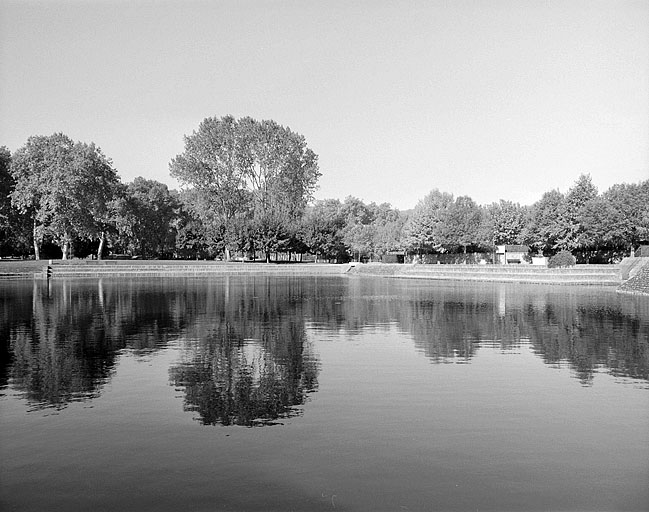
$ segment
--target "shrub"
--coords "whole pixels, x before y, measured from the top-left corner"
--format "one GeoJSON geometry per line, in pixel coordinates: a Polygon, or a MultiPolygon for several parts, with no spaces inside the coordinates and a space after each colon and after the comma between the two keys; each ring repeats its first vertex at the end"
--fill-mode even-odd
{"type": "Polygon", "coordinates": [[[576,265],[576,259],[570,252],[566,250],[562,250],[550,258],[548,264],[548,268],[557,268],[570,267],[576,265]]]}

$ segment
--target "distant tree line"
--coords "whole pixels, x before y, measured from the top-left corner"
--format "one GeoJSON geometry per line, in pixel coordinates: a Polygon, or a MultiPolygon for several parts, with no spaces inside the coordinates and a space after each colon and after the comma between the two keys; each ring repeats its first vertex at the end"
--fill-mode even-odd
{"type": "Polygon", "coordinates": [[[312,200],[320,174],[316,154],[307,147],[304,136],[274,122],[228,116],[205,119],[191,135],[185,136],[185,150],[170,162],[170,173],[183,185],[181,191],[171,190],[163,183],[138,177],[132,183],[122,183],[110,159],[93,143],[74,142],[64,134],[31,137],[12,155],[6,147],[0,147],[0,256],[45,257],[104,257],[110,254],[125,254],[144,258],[227,259],[237,256],[270,260],[275,254],[288,261],[307,253],[322,261],[375,260],[389,254],[429,254],[491,252],[496,244],[527,244],[538,254],[551,255],[562,249],[587,254],[622,254],[649,237],[649,180],[634,184],[617,184],[600,195],[588,174],[582,174],[566,194],[551,189],[530,207],[504,200],[488,205],[478,205],[469,197],[433,190],[409,212],[401,212],[387,204],[367,204],[357,198],[312,200]]]}

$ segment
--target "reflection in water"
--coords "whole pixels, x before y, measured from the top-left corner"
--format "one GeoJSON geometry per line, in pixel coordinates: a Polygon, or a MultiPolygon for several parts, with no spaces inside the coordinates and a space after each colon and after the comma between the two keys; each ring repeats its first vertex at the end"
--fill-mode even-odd
{"type": "Polygon", "coordinates": [[[182,350],[181,361],[169,370],[171,384],[183,389],[185,406],[204,424],[265,425],[298,413],[308,394],[317,389],[319,364],[309,340],[309,331],[359,333],[398,327],[432,363],[470,362],[483,343],[507,349],[528,342],[543,361],[552,366],[569,366],[581,383],[590,384],[598,372],[649,381],[649,299],[619,295],[608,289],[494,284],[425,282],[354,277],[308,278],[259,276],[198,280],[186,279],[150,281],[114,280],[98,281],[7,282],[0,289],[0,329],[2,356],[0,363],[0,392],[9,387],[20,392],[33,408],[63,408],[70,402],[96,397],[115,370],[119,355],[125,350],[138,352],[162,349],[176,339],[182,350]]]}
{"type": "Polygon", "coordinates": [[[315,359],[305,354],[304,330],[285,333],[289,336],[284,339],[288,355],[274,354],[268,350],[268,345],[256,346],[246,343],[231,325],[226,325],[194,348],[190,360],[171,368],[170,375],[175,385],[183,387],[185,392],[185,409],[199,414],[199,420],[206,425],[243,425],[248,426],[271,425],[279,418],[285,418],[299,414],[297,407],[305,402],[307,394],[317,388],[317,365],[315,359]]]}
{"type": "Polygon", "coordinates": [[[101,282],[85,282],[55,281],[50,283],[35,281],[28,284],[23,282],[7,283],[0,295],[0,327],[8,356],[3,365],[1,374],[12,387],[22,393],[34,409],[52,407],[60,409],[70,402],[84,400],[98,395],[103,384],[111,377],[120,351],[126,348],[137,351],[152,350],[165,345],[170,334],[177,330],[179,323],[174,315],[176,292],[168,293],[163,290],[152,291],[128,282],[107,285],[101,282]]]}
{"type": "Polygon", "coordinates": [[[271,425],[278,419],[300,414],[297,406],[304,404],[308,393],[317,389],[318,364],[306,340],[303,306],[307,300],[307,281],[296,279],[278,280],[266,277],[244,285],[231,286],[229,277],[225,279],[221,289],[209,295],[206,320],[196,325],[198,332],[188,332],[190,341],[186,342],[184,362],[170,369],[170,377],[175,386],[183,386],[185,393],[185,409],[198,413],[200,422],[207,425],[271,425]]]}
{"type": "Polygon", "coordinates": [[[400,281],[360,279],[350,285],[352,304],[341,306],[341,311],[348,311],[344,327],[353,330],[363,325],[395,322],[403,332],[409,333],[418,349],[434,362],[469,362],[483,342],[495,343],[506,349],[524,342],[531,344],[535,352],[549,365],[568,364],[583,384],[590,384],[597,370],[605,369],[613,375],[649,380],[649,299],[642,297],[619,296],[609,289],[522,285],[429,282],[424,284],[400,281]]]}

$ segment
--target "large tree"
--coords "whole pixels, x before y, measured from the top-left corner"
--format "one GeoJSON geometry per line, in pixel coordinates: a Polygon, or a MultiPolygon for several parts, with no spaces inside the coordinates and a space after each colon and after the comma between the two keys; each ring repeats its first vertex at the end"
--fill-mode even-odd
{"type": "Polygon", "coordinates": [[[528,218],[527,208],[511,201],[501,200],[497,203],[493,203],[486,207],[486,221],[488,225],[490,239],[495,245],[508,244],[521,244],[524,242],[523,238],[528,218]]]}
{"type": "Polygon", "coordinates": [[[445,229],[449,209],[453,202],[453,195],[435,189],[422,199],[417,205],[408,220],[404,228],[404,244],[407,249],[419,252],[444,251],[445,229]]]}
{"type": "Polygon", "coordinates": [[[318,201],[311,207],[307,208],[306,213],[302,219],[300,231],[301,238],[309,250],[316,258],[321,257],[328,260],[341,261],[346,261],[348,257],[347,247],[343,240],[343,230],[345,226],[345,219],[342,213],[342,203],[337,199],[328,199],[326,200],[318,201]]]}
{"type": "Polygon", "coordinates": [[[544,193],[541,199],[532,205],[529,211],[529,220],[523,236],[526,242],[540,252],[547,253],[552,253],[557,250],[562,231],[562,224],[557,213],[562,210],[565,197],[560,191],[555,189],[544,193]]]}
{"type": "Polygon", "coordinates": [[[154,180],[148,180],[138,176],[131,183],[127,184],[124,196],[118,201],[116,221],[122,249],[132,253],[137,253],[144,258],[169,258],[175,250],[175,228],[176,214],[180,204],[178,198],[168,190],[167,185],[154,180]]]}
{"type": "Polygon", "coordinates": [[[230,115],[220,118],[206,118],[192,134],[185,137],[185,151],[170,162],[170,173],[184,185],[195,189],[197,197],[195,211],[203,222],[212,226],[212,231],[223,233],[226,258],[229,258],[231,245],[242,244],[236,233],[245,233],[253,247],[266,253],[267,261],[271,251],[276,250],[290,231],[289,227],[302,213],[315,190],[319,174],[316,154],[307,147],[304,137],[272,121],[258,121],[248,117],[237,120],[230,115]]]}
{"type": "Polygon", "coordinates": [[[649,240],[649,179],[637,184],[616,184],[602,194],[602,198],[609,205],[607,209],[615,211],[609,211],[607,221],[611,226],[607,241],[611,245],[628,248],[635,246],[638,242],[649,240]]]}
{"type": "Polygon", "coordinates": [[[482,218],[482,212],[479,206],[468,196],[461,196],[456,198],[455,202],[449,205],[445,221],[444,235],[442,243],[449,252],[462,248],[464,254],[467,254],[467,247],[471,245],[483,246],[486,242],[481,239],[482,232],[481,228],[482,218]]]}
{"type": "Polygon", "coordinates": [[[598,196],[597,190],[589,174],[581,174],[573,186],[569,189],[561,206],[555,214],[558,215],[559,225],[559,231],[557,239],[557,245],[560,249],[571,250],[575,250],[581,248],[586,239],[585,232],[585,228],[581,221],[581,219],[584,209],[589,202],[595,200],[598,196]]]}
{"type": "Polygon", "coordinates": [[[107,219],[108,205],[120,180],[110,161],[97,146],[73,141],[61,132],[50,136],[33,136],[12,156],[11,173],[15,182],[12,200],[13,205],[32,219],[34,251],[37,260],[40,256],[39,244],[44,235],[49,235],[61,247],[64,260],[71,254],[71,245],[75,237],[94,239],[100,238],[107,219]]]}

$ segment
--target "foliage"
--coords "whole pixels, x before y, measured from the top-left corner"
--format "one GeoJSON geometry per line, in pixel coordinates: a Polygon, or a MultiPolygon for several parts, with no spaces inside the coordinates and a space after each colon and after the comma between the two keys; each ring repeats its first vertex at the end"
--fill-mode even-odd
{"type": "MultiPolygon", "coordinates": [[[[614,185],[602,195],[602,199],[608,204],[609,211],[604,215],[611,215],[606,220],[609,225],[609,230],[605,239],[605,243],[610,246],[628,248],[636,245],[641,241],[649,239],[649,179],[637,184],[620,184],[614,185]]],[[[601,215],[598,220],[603,220],[601,215]]]]}
{"type": "Polygon", "coordinates": [[[584,240],[585,234],[585,226],[579,221],[584,209],[589,202],[595,200],[598,195],[597,190],[593,184],[590,175],[582,174],[578,179],[575,184],[568,192],[565,198],[557,212],[558,216],[558,228],[556,246],[562,249],[574,250],[580,247],[584,240]]]}
{"type": "Polygon", "coordinates": [[[213,232],[219,232],[224,236],[223,245],[228,258],[231,246],[250,246],[263,250],[267,256],[286,242],[288,226],[301,216],[314,191],[320,174],[315,153],[307,147],[304,137],[272,121],[257,121],[248,117],[236,120],[231,115],[221,118],[206,118],[192,135],[185,137],[185,151],[171,161],[170,171],[182,184],[193,189],[197,200],[194,206],[194,213],[213,232]]]}
{"type": "Polygon", "coordinates": [[[0,149],[0,256],[8,256],[25,255],[29,254],[31,226],[27,218],[23,215],[12,205],[11,198],[11,194],[14,190],[15,184],[13,177],[10,172],[11,160],[11,152],[3,145],[0,149]]]}
{"type": "Polygon", "coordinates": [[[343,230],[345,226],[345,220],[340,201],[332,199],[317,201],[313,207],[307,209],[306,213],[302,220],[300,230],[300,237],[308,249],[318,257],[331,261],[343,262],[348,260],[348,251],[343,239],[343,230]]]}
{"type": "Polygon", "coordinates": [[[37,259],[39,255],[38,246],[43,237],[49,235],[62,249],[64,259],[70,255],[72,241],[76,238],[98,239],[108,218],[108,204],[113,198],[119,179],[110,162],[96,145],[73,141],[61,132],[50,136],[31,136],[25,145],[12,156],[11,172],[16,185],[12,194],[12,204],[22,213],[32,218],[34,246],[37,259]]]}
{"type": "Polygon", "coordinates": [[[559,190],[552,190],[545,192],[540,200],[533,204],[530,210],[530,219],[523,235],[524,240],[528,242],[537,252],[546,253],[554,251],[558,246],[558,241],[561,231],[561,225],[557,213],[563,208],[564,196],[559,190]]]}
{"type": "Polygon", "coordinates": [[[138,176],[133,182],[128,184],[124,196],[118,201],[116,223],[119,234],[117,245],[122,251],[147,258],[168,258],[173,255],[175,247],[175,236],[174,221],[177,217],[176,212],[179,207],[179,200],[170,193],[166,185],[154,180],[147,180],[138,176]]]}
{"type": "Polygon", "coordinates": [[[576,260],[570,251],[565,250],[561,250],[556,254],[549,259],[548,264],[548,268],[557,268],[570,267],[576,265],[576,260]]]}
{"type": "Polygon", "coordinates": [[[524,234],[528,219],[528,210],[519,204],[511,201],[501,200],[497,203],[493,203],[485,208],[485,214],[484,225],[487,230],[485,238],[493,243],[493,245],[502,245],[506,244],[515,245],[525,243],[524,234]]]}
{"type": "Polygon", "coordinates": [[[469,196],[459,196],[448,208],[443,231],[442,244],[447,252],[456,252],[460,247],[466,255],[468,245],[482,246],[490,242],[481,240],[481,234],[482,212],[476,203],[469,196]]]}
{"type": "Polygon", "coordinates": [[[418,253],[444,250],[446,220],[449,208],[453,201],[453,195],[435,189],[422,199],[417,205],[404,227],[404,237],[403,242],[404,248],[418,253]]]}
{"type": "Polygon", "coordinates": [[[634,184],[616,184],[600,195],[588,174],[581,174],[566,194],[551,189],[529,208],[506,200],[479,207],[472,198],[432,190],[406,215],[386,204],[366,203],[351,195],[343,201],[328,199],[310,204],[320,173],[315,153],[307,147],[304,137],[274,122],[228,116],[206,118],[192,134],[185,137],[185,150],[170,162],[170,172],[185,188],[179,193],[158,182],[139,178],[124,186],[109,160],[96,145],[73,141],[64,134],[32,137],[12,155],[7,148],[0,147],[0,255],[27,255],[31,243],[36,257],[58,246],[66,258],[74,251],[80,258],[95,250],[100,258],[108,243],[112,252],[126,252],[152,258],[212,258],[238,251],[245,254],[263,253],[268,261],[271,253],[298,254],[310,251],[318,259],[342,262],[351,259],[379,259],[386,254],[406,251],[419,255],[492,250],[493,245],[528,244],[536,252],[552,255],[560,250],[569,250],[582,260],[603,261],[618,259],[641,241],[649,239],[649,180],[634,184]]]}

